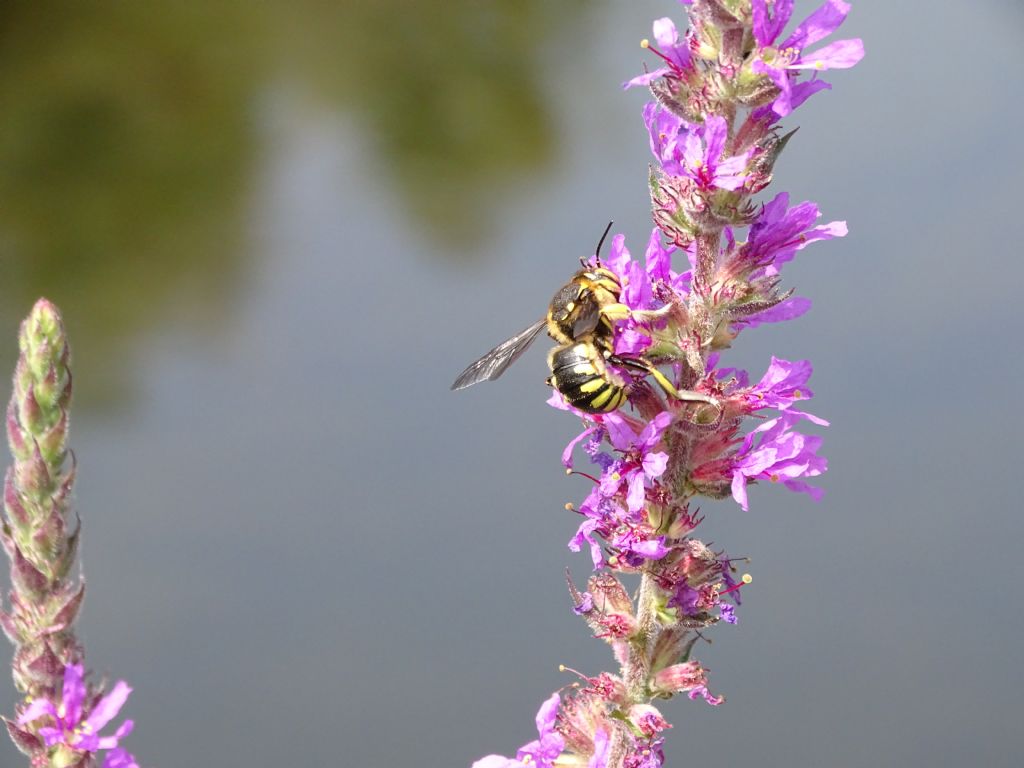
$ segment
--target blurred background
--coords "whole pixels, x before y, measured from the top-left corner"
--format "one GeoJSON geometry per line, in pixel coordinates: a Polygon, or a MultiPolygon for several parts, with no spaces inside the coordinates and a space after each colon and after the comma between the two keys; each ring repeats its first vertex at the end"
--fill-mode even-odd
{"type": "MultiPolygon", "coordinates": [[[[619,86],[653,59],[637,47],[657,16],[683,17],[678,2],[308,0],[128,3],[8,0],[0,8],[0,333],[0,370],[12,369],[17,325],[39,294],[61,305],[73,344],[76,382],[73,428],[88,594],[81,629],[91,667],[136,687],[125,712],[138,723],[127,744],[145,766],[252,765],[464,766],[489,751],[509,754],[532,737],[538,704],[571,678],[556,671],[560,662],[592,674],[612,666],[609,653],[570,612],[562,569],[585,579],[590,558],[565,550],[577,521],[562,506],[586,495],[585,480],[564,477],[558,458],[579,424],[545,405],[543,342],[496,383],[453,394],[447,386],[469,361],[538,317],[611,218],[637,254],[650,234],[643,94],[619,86]]],[[[859,1],[838,37],[864,37],[868,57],[785,123],[802,128],[785,152],[771,190],[818,202],[826,220],[848,219],[850,236],[804,250],[785,276],[816,308],[796,322],[745,332],[726,360],[761,374],[772,356],[814,360],[815,412],[829,419],[824,503],[761,485],[747,514],[731,503],[705,504],[704,539],[753,559],[739,626],[716,628],[698,654],[728,704],[716,709],[682,699],[666,703],[669,765],[856,766],[1018,766],[1023,749],[1019,544],[1024,524],[1012,479],[1018,470],[1022,259],[1011,227],[1019,204],[1021,106],[1004,84],[1021,82],[1024,12],[1017,0],[977,2],[955,14],[925,0],[886,3],[859,1]]],[[[23,764],[11,745],[0,741],[0,765],[23,764]]],[[[13,712],[14,690],[0,685],[0,711],[13,712]]],[[[797,2],[798,19],[817,4],[797,2]]]]}

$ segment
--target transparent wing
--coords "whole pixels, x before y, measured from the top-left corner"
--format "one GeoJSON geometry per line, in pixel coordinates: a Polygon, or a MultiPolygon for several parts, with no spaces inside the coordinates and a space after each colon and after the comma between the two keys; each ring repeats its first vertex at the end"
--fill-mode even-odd
{"type": "Polygon", "coordinates": [[[596,330],[600,320],[600,311],[595,301],[588,301],[580,310],[573,324],[573,339],[579,339],[596,330]]]}
{"type": "Polygon", "coordinates": [[[522,355],[546,325],[546,320],[542,319],[511,338],[503,342],[467,367],[457,378],[450,389],[459,390],[480,382],[497,379],[504,371],[522,355]]]}

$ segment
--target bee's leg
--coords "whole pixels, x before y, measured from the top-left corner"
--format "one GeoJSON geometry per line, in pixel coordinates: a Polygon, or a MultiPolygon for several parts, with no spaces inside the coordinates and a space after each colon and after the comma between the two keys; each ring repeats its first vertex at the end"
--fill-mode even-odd
{"type": "Polygon", "coordinates": [[[664,317],[670,314],[675,308],[674,304],[670,303],[654,310],[632,310],[630,314],[633,318],[644,321],[656,320],[664,317]]]}
{"type": "Polygon", "coordinates": [[[626,305],[621,303],[609,303],[601,305],[600,310],[601,315],[611,321],[625,320],[637,314],[626,305]]]}
{"type": "Polygon", "coordinates": [[[635,358],[625,358],[615,355],[606,357],[612,364],[643,371],[652,376],[666,394],[676,399],[689,402],[704,402],[721,409],[719,401],[710,396],[688,390],[677,390],[664,374],[655,366],[648,361],[635,358]]]}

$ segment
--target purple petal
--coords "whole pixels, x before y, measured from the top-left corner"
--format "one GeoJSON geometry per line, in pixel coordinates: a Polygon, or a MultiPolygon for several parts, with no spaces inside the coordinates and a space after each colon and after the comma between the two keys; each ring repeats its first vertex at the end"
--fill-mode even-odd
{"type": "Polygon", "coordinates": [[[685,136],[683,146],[683,158],[686,168],[691,171],[695,172],[703,167],[705,155],[700,138],[695,131],[690,130],[685,136]]]}
{"type": "Polygon", "coordinates": [[[661,476],[666,471],[668,460],[668,454],[663,452],[654,452],[646,455],[643,460],[643,471],[646,476],[653,479],[661,476]]]}
{"type": "Polygon", "coordinates": [[[667,17],[663,17],[653,21],[653,34],[658,45],[663,49],[677,47],[679,40],[679,36],[678,31],[673,21],[667,17]]]}
{"type": "Polygon", "coordinates": [[[812,306],[811,300],[804,297],[795,296],[784,301],[772,308],[738,321],[737,325],[748,327],[756,327],[765,323],[781,322],[799,317],[806,313],[812,306]]]}
{"type": "Polygon", "coordinates": [[[794,409],[790,407],[786,407],[785,409],[787,413],[796,415],[808,420],[815,424],[822,426],[829,426],[830,422],[822,418],[808,412],[794,409]]]}
{"type": "Polygon", "coordinates": [[[691,700],[695,700],[699,697],[703,697],[708,704],[712,706],[717,706],[721,704],[726,700],[721,696],[713,696],[705,686],[699,686],[689,691],[688,696],[691,700]]]}
{"type": "Polygon", "coordinates": [[[602,497],[609,498],[615,495],[622,484],[623,478],[619,471],[622,469],[622,460],[616,460],[605,469],[600,478],[598,489],[602,497]]]}
{"type": "Polygon", "coordinates": [[[734,499],[741,507],[744,511],[748,511],[747,480],[742,471],[736,470],[733,474],[731,489],[732,495],[734,499]]]}
{"type": "Polygon", "coordinates": [[[756,388],[768,390],[784,383],[790,386],[802,386],[808,381],[813,372],[813,368],[809,360],[789,361],[772,356],[770,365],[756,388]]]}
{"type": "Polygon", "coordinates": [[[790,106],[794,110],[804,103],[811,96],[819,91],[831,89],[831,84],[823,80],[818,79],[814,79],[791,85],[790,106]]]}
{"type": "Polygon", "coordinates": [[[744,172],[749,164],[750,153],[748,152],[743,154],[730,157],[720,162],[716,170],[716,176],[725,176],[741,174],[745,176],[744,172]]]}
{"type": "Polygon", "coordinates": [[[704,138],[706,145],[705,162],[710,166],[717,166],[723,151],[728,132],[728,126],[726,120],[718,115],[708,116],[705,122],[704,133],[704,138]]]}
{"type": "Polygon", "coordinates": [[[604,265],[621,277],[625,274],[627,266],[631,260],[631,256],[629,251],[625,244],[625,236],[621,233],[613,236],[608,256],[604,261],[604,265]]]}
{"type": "Polygon", "coordinates": [[[107,753],[103,764],[103,768],[139,768],[133,755],[125,750],[120,748],[116,748],[107,753]]]}
{"type": "Polygon", "coordinates": [[[780,90],[780,94],[772,104],[772,111],[780,117],[784,117],[791,113],[793,109],[791,94],[792,90],[792,85],[790,77],[786,71],[774,65],[770,65],[760,59],[753,62],[752,67],[754,72],[765,74],[771,79],[780,90]]]}
{"type": "Polygon", "coordinates": [[[625,281],[620,300],[631,309],[650,309],[652,302],[652,292],[649,279],[646,272],[638,261],[630,261],[625,271],[625,281]]]}
{"type": "Polygon", "coordinates": [[[38,732],[41,737],[42,735],[45,746],[51,747],[59,743],[65,743],[64,733],[61,729],[47,726],[39,728],[38,732]]]}
{"type": "Polygon", "coordinates": [[[553,390],[552,394],[545,403],[559,410],[569,411],[572,409],[562,395],[557,390],[553,390]]]}
{"type": "Polygon", "coordinates": [[[669,411],[664,411],[655,416],[642,430],[637,440],[637,445],[643,449],[648,449],[653,447],[659,443],[663,433],[671,423],[672,419],[672,415],[669,411]]]}
{"type": "Polygon", "coordinates": [[[552,731],[555,723],[560,702],[560,695],[556,692],[543,703],[539,709],[535,719],[537,729],[539,734],[543,735],[552,731]]]}
{"type": "Polygon", "coordinates": [[[525,768],[524,764],[517,760],[498,755],[489,755],[478,760],[473,763],[471,768],[525,768]]]}
{"type": "Polygon", "coordinates": [[[95,733],[107,725],[120,711],[132,690],[124,681],[118,681],[111,692],[104,696],[96,705],[86,720],[86,725],[95,733]]]}
{"type": "Polygon", "coordinates": [[[38,719],[44,715],[48,715],[57,720],[57,711],[52,702],[45,698],[38,698],[33,700],[17,719],[16,723],[19,727],[38,719]]]}
{"type": "Polygon", "coordinates": [[[134,722],[130,719],[124,721],[117,729],[114,736],[118,739],[122,739],[131,733],[134,727],[134,722]]]}
{"type": "Polygon", "coordinates": [[[610,441],[613,447],[621,451],[629,451],[636,443],[637,435],[631,427],[619,413],[614,412],[605,416],[603,423],[608,433],[610,441]]]}
{"type": "Polygon", "coordinates": [[[589,543],[594,570],[600,569],[604,563],[604,559],[600,544],[594,537],[594,531],[598,528],[599,522],[593,519],[586,519],[579,527],[577,532],[569,542],[568,547],[572,552],[579,552],[584,541],[589,543]]]}
{"type": "Polygon", "coordinates": [[[82,719],[82,705],[87,691],[84,682],[84,667],[80,664],[70,664],[65,666],[65,670],[62,693],[62,700],[64,708],[64,721],[75,727],[82,719]]]}
{"type": "Polygon", "coordinates": [[[857,64],[864,56],[863,42],[859,39],[849,39],[836,41],[813,52],[802,56],[787,67],[789,69],[810,69],[821,70],[850,68],[857,64]]]}
{"type": "Polygon", "coordinates": [[[801,481],[795,480],[785,480],[784,485],[792,491],[806,493],[811,496],[813,500],[820,502],[824,495],[824,489],[818,488],[801,481]]]}
{"type": "Polygon", "coordinates": [[[610,739],[608,733],[602,728],[598,728],[595,733],[593,738],[594,752],[588,764],[588,768],[607,768],[608,757],[610,748],[610,739]]]}
{"type": "Polygon", "coordinates": [[[622,88],[626,90],[632,87],[642,86],[646,87],[661,77],[669,73],[671,69],[664,67],[645,73],[623,83],[622,88]]]}
{"type": "Polygon", "coordinates": [[[656,227],[652,230],[645,256],[645,263],[648,276],[652,280],[661,280],[668,282],[671,278],[671,254],[675,249],[674,245],[667,248],[662,247],[661,240],[661,230],[656,227]]]}
{"type": "Polygon", "coordinates": [[[653,539],[639,542],[634,544],[629,547],[631,551],[647,559],[662,559],[670,550],[664,545],[664,536],[660,536],[653,539]]]}
{"type": "Polygon", "coordinates": [[[584,615],[590,613],[594,607],[593,595],[589,592],[579,593],[580,603],[573,606],[573,612],[577,615],[584,615]]]}
{"type": "Polygon", "coordinates": [[[850,10],[850,5],[840,0],[829,0],[807,17],[779,47],[783,49],[790,48],[801,50],[831,34],[842,24],[850,10]]]}
{"type": "Polygon", "coordinates": [[[652,340],[650,336],[643,332],[635,329],[627,329],[619,332],[615,340],[614,350],[617,355],[637,355],[642,353],[650,347],[652,340]]]}
{"type": "Polygon", "coordinates": [[[572,454],[577,444],[597,431],[597,427],[592,426],[585,430],[572,440],[568,444],[563,452],[562,458],[562,462],[564,466],[571,469],[573,467],[572,454]]]}
{"type": "Polygon", "coordinates": [[[628,475],[627,507],[632,512],[638,512],[644,508],[645,496],[644,474],[640,471],[634,470],[628,475]]]}
{"type": "Polygon", "coordinates": [[[769,18],[765,0],[752,0],[753,31],[756,40],[761,47],[771,46],[782,31],[792,16],[794,0],[778,0],[775,5],[775,12],[773,17],[769,18]]]}

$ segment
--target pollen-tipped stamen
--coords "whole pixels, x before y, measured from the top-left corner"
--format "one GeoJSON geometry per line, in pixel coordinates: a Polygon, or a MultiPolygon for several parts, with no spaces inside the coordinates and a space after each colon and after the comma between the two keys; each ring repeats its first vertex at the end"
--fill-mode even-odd
{"type": "Polygon", "coordinates": [[[681,73],[682,71],[678,64],[663,53],[650,43],[649,39],[645,38],[640,41],[640,48],[649,50],[667,63],[674,73],[681,73]]]}
{"type": "Polygon", "coordinates": [[[600,481],[598,479],[587,473],[572,469],[567,469],[566,472],[567,476],[575,475],[579,475],[584,477],[592,481],[596,484],[600,484],[600,481]]]}
{"type": "Polygon", "coordinates": [[[752,583],[753,577],[748,573],[742,574],[741,581],[719,592],[719,596],[727,594],[732,592],[737,591],[743,587],[752,583]]]}

